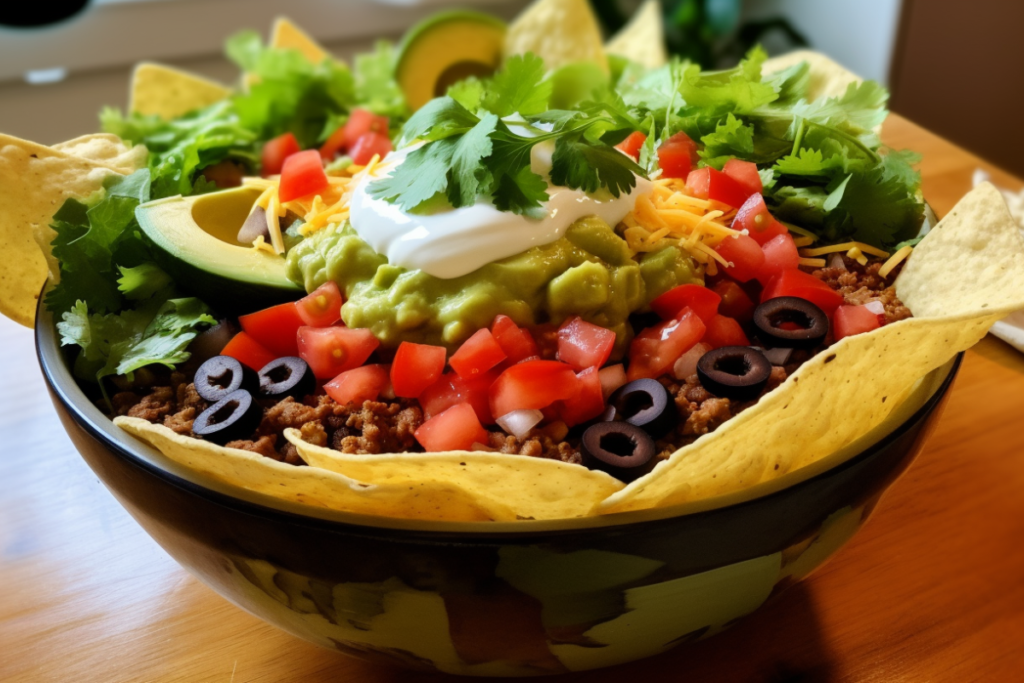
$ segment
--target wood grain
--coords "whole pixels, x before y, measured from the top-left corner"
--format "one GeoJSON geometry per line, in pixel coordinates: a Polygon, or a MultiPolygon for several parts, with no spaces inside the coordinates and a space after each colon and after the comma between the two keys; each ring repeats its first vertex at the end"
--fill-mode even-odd
{"type": "MultiPolygon", "coordinates": [[[[884,499],[867,526],[828,566],[728,633],[625,668],[567,676],[563,680],[617,683],[621,679],[659,681],[829,681],[837,683],[887,681],[1011,681],[1024,679],[1024,375],[1024,356],[990,337],[968,354],[941,424],[918,461],[884,499]]],[[[123,511],[77,456],[55,417],[34,360],[30,332],[0,320],[3,378],[0,400],[0,680],[24,682],[345,682],[440,681],[446,677],[411,673],[364,663],[298,641],[232,606],[180,569],[123,511]]],[[[921,151],[925,194],[941,216],[968,190],[978,159],[896,116],[883,131],[888,143],[921,151]]],[[[1016,188],[1020,181],[995,171],[995,181],[1016,188]]]]}

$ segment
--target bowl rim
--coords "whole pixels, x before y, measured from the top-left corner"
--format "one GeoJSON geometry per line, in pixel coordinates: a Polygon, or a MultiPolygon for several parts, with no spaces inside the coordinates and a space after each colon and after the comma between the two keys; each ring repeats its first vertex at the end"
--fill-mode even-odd
{"type": "MultiPolygon", "coordinates": [[[[893,427],[889,419],[843,449],[821,460],[828,462],[841,453],[849,454],[822,468],[809,465],[779,478],[731,494],[666,507],[559,520],[522,520],[507,522],[461,522],[403,519],[318,508],[278,499],[185,468],[121,429],[83,394],[62,352],[53,318],[43,305],[41,295],[35,323],[35,344],[38,363],[54,402],[59,402],[79,427],[130,466],[154,476],[175,487],[241,513],[351,533],[394,535],[395,531],[436,540],[477,541],[516,538],[542,538],[607,532],[612,529],[635,531],[640,526],[666,524],[683,517],[694,517],[762,504],[798,486],[807,485],[868,458],[898,439],[935,409],[948,392],[961,366],[964,351],[928,374],[914,391],[928,394],[912,412],[893,427]]],[[[913,391],[903,403],[914,400],[913,391]]]]}

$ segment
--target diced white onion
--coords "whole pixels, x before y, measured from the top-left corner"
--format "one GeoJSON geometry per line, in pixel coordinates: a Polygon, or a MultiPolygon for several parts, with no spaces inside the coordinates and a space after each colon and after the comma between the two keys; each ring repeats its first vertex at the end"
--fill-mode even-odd
{"type": "Polygon", "coordinates": [[[712,349],[708,344],[698,343],[682,355],[675,363],[673,369],[673,375],[678,380],[683,380],[697,373],[697,365],[700,358],[712,349]]]}
{"type": "Polygon", "coordinates": [[[877,315],[884,316],[885,312],[884,306],[881,302],[876,300],[872,300],[864,305],[865,309],[877,315]]]}
{"type": "Polygon", "coordinates": [[[829,265],[831,268],[838,269],[842,271],[847,271],[843,257],[841,253],[837,253],[832,256],[829,265]]]}
{"type": "Polygon", "coordinates": [[[512,411],[496,419],[498,425],[508,433],[521,440],[528,436],[532,429],[543,420],[543,413],[539,410],[533,410],[523,409],[512,411]]]}
{"type": "Polygon", "coordinates": [[[622,363],[600,369],[599,374],[604,399],[607,400],[610,395],[619,388],[627,383],[627,377],[622,363]]]}

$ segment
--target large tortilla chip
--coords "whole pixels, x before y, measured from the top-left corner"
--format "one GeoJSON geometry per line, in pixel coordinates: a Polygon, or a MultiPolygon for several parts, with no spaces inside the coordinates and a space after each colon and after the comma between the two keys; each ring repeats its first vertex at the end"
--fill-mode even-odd
{"type": "Polygon", "coordinates": [[[658,68],[667,63],[668,58],[665,46],[660,0],[647,0],[644,4],[638,9],[627,25],[608,41],[605,47],[605,53],[624,57],[651,69],[658,68]]]}
{"type": "Polygon", "coordinates": [[[798,50],[766,60],[762,68],[763,73],[772,73],[784,70],[801,62],[807,62],[810,68],[807,100],[813,101],[821,97],[842,97],[851,83],[861,83],[863,79],[823,54],[812,50],[798,50]]]}
{"type": "Polygon", "coordinates": [[[4,264],[0,271],[0,313],[28,327],[33,325],[37,300],[50,268],[47,261],[52,233],[48,223],[67,198],[85,198],[102,188],[104,179],[117,171],[97,162],[0,133],[0,241],[4,246],[4,264]],[[37,244],[37,240],[47,248],[43,252],[37,244]]]}
{"type": "Polygon", "coordinates": [[[309,465],[369,483],[393,485],[423,483],[463,491],[491,514],[493,519],[562,519],[586,516],[596,504],[625,485],[603,472],[589,470],[555,460],[481,452],[428,453],[424,454],[348,455],[304,442],[297,430],[286,430],[285,435],[309,465]]]}
{"type": "Polygon", "coordinates": [[[596,510],[602,514],[684,503],[725,494],[775,479],[829,455],[883,422],[917,380],[981,339],[995,321],[1024,306],[1024,243],[999,193],[987,183],[971,192],[920,243],[897,281],[897,292],[916,316],[866,334],[847,337],[799,368],[783,385],[712,433],[678,451],[648,474],[607,499],[596,510]]]}
{"type": "Polygon", "coordinates": [[[305,56],[312,64],[318,64],[331,56],[327,51],[323,49],[320,45],[301,29],[285,17],[280,17],[275,20],[271,33],[270,46],[275,48],[286,49],[295,49],[305,56]]]}
{"type": "Polygon", "coordinates": [[[586,0],[538,0],[522,12],[510,26],[506,36],[504,50],[505,57],[531,52],[541,57],[548,69],[556,69],[575,62],[592,62],[607,71],[608,65],[598,21],[586,0]]]}
{"type": "Polygon", "coordinates": [[[170,120],[218,102],[229,96],[230,90],[223,85],[209,79],[170,67],[150,62],[143,62],[138,64],[134,70],[130,98],[130,111],[142,115],[155,115],[165,120],[170,120]]]}

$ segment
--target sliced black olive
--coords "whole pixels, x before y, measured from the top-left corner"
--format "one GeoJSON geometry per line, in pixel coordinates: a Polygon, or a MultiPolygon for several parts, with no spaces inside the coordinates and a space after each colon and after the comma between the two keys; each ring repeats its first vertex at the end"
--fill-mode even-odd
{"type": "Polygon", "coordinates": [[[758,335],[767,347],[814,348],[823,342],[829,330],[828,316],[818,307],[809,301],[795,297],[779,297],[760,304],[754,311],[753,322],[758,331],[758,335]],[[782,326],[787,325],[796,329],[787,329],[782,326]]]}
{"type": "Polygon", "coordinates": [[[215,356],[202,364],[195,373],[194,384],[197,392],[206,401],[215,403],[241,388],[250,391],[257,391],[259,387],[259,379],[255,371],[246,366],[236,359],[228,356],[215,356]]]}
{"type": "Polygon", "coordinates": [[[229,394],[200,414],[193,422],[193,432],[209,441],[222,445],[235,440],[251,438],[256,431],[261,421],[263,411],[247,390],[239,389],[229,394]]]}
{"type": "Polygon", "coordinates": [[[265,240],[269,242],[270,236],[265,209],[261,207],[256,206],[246,219],[239,231],[236,238],[238,242],[247,246],[251,245],[259,236],[263,236],[265,240]]]}
{"type": "Polygon", "coordinates": [[[630,382],[616,390],[609,398],[608,403],[609,407],[602,416],[606,421],[619,420],[644,429],[653,439],[660,439],[670,432],[678,420],[678,416],[674,408],[674,404],[664,386],[652,379],[641,379],[630,382]]]}
{"type": "Polygon", "coordinates": [[[601,422],[593,425],[586,430],[581,438],[582,459],[583,465],[591,469],[603,471],[623,481],[630,481],[646,473],[646,467],[655,454],[655,445],[653,439],[641,428],[625,422],[601,422]]]}
{"type": "Polygon", "coordinates": [[[762,353],[750,347],[742,346],[730,346],[713,350],[703,355],[698,362],[697,367],[698,378],[704,388],[716,396],[740,401],[753,400],[759,395],[766,385],[771,373],[772,366],[762,353]]]}
{"type": "Polygon", "coordinates": [[[260,395],[264,397],[282,399],[288,396],[299,399],[314,393],[316,386],[316,379],[311,369],[305,361],[297,357],[282,357],[270,362],[259,371],[260,395]]]}

